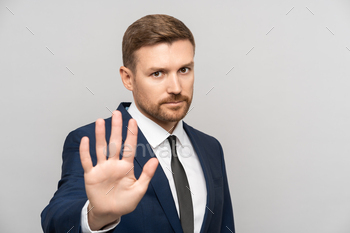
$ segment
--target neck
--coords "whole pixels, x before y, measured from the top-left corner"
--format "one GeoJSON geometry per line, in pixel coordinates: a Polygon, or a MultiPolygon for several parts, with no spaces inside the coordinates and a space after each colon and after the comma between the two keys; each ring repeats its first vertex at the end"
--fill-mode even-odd
{"type": "Polygon", "coordinates": [[[157,124],[165,130],[170,134],[172,134],[178,122],[179,121],[175,122],[168,122],[162,121],[151,116],[146,115],[141,112],[142,114],[157,124]]]}
{"type": "Polygon", "coordinates": [[[174,122],[172,122],[167,125],[163,125],[165,126],[158,124],[156,121],[156,123],[162,127],[164,129],[170,134],[172,134],[175,128],[176,127],[178,122],[172,123],[174,122]]]}

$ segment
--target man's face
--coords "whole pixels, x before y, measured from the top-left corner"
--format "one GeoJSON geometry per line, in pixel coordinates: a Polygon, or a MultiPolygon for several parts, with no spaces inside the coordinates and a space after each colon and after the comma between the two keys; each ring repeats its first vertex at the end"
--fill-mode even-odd
{"type": "Polygon", "coordinates": [[[191,103],[193,94],[194,72],[194,50],[192,45],[189,40],[180,40],[172,43],[173,44],[162,43],[151,46],[142,47],[136,51],[135,56],[137,61],[134,79],[132,79],[133,93],[134,100],[139,110],[146,116],[160,125],[167,125],[171,122],[177,122],[185,117],[191,103]]]}

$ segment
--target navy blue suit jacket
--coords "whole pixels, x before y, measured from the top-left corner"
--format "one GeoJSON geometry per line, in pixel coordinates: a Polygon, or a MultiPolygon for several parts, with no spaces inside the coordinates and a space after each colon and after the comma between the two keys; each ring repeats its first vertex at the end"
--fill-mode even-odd
{"type": "MultiPolygon", "coordinates": [[[[90,151],[92,159],[94,165],[96,165],[95,142],[95,122],[84,126],[70,132],[65,141],[62,155],[63,159],[61,179],[58,184],[58,189],[55,193],[49,204],[41,213],[41,221],[44,232],[81,232],[80,225],[81,210],[87,200],[84,183],[84,172],[80,160],[79,149],[80,141],[83,136],[88,136],[90,140],[90,151]]],[[[216,139],[201,132],[184,123],[183,127],[189,137],[198,156],[205,176],[207,191],[207,206],[201,230],[201,232],[220,233],[227,233],[234,232],[234,224],[231,200],[228,185],[222,148],[220,144],[216,139]]],[[[144,196],[134,211],[126,215],[122,216],[120,224],[116,228],[109,232],[122,233],[148,233],[152,232],[161,233],[181,233],[182,229],[170,188],[165,174],[160,165],[159,165],[154,175],[144,196]]],[[[155,156],[152,149],[146,149],[145,151],[137,150],[134,161],[134,171],[136,179],[140,176],[143,166],[150,158],[155,156]]],[[[126,127],[131,117],[125,108],[131,103],[121,103],[118,109],[122,114],[123,122],[122,138],[125,142],[127,131],[126,127]]],[[[106,137],[108,143],[111,131],[111,118],[105,119],[106,137]]],[[[138,144],[142,144],[146,145],[149,144],[140,130],[138,133],[138,144]]],[[[150,145],[144,148],[151,148],[150,145]]]]}

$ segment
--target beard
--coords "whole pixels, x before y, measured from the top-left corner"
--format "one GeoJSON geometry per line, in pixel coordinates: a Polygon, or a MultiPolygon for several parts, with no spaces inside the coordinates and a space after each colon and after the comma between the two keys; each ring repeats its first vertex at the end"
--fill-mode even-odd
{"type": "Polygon", "coordinates": [[[176,95],[172,94],[168,97],[161,100],[158,103],[154,104],[141,96],[135,95],[135,99],[141,111],[145,113],[150,117],[157,120],[165,122],[177,122],[184,118],[188,111],[192,101],[193,91],[191,96],[185,96],[180,94],[176,95]],[[179,106],[166,106],[166,103],[173,102],[177,102],[181,100],[183,104],[179,106]]]}

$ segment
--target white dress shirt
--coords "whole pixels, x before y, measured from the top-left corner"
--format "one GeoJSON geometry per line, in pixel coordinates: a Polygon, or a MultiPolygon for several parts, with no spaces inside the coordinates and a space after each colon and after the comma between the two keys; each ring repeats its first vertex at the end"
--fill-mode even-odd
{"type": "MultiPolygon", "coordinates": [[[[179,159],[183,166],[186,173],[192,195],[194,219],[194,232],[199,233],[200,232],[206,208],[207,190],[204,175],[197,155],[188,136],[183,127],[183,122],[181,119],[176,126],[172,134],[176,136],[176,148],[179,159]]],[[[168,180],[171,191],[178,214],[179,216],[179,207],[175,184],[171,170],[171,152],[170,145],[167,139],[170,135],[167,131],[145,116],[139,111],[133,102],[128,109],[129,114],[136,120],[139,128],[152,148],[168,180]]],[[[106,232],[117,226],[120,221],[105,227],[105,229],[100,231],[91,231],[88,225],[87,218],[87,211],[88,201],[87,201],[81,212],[81,224],[83,232],[98,233],[106,232]]],[[[144,148],[138,147],[139,150],[144,148]]]]}

